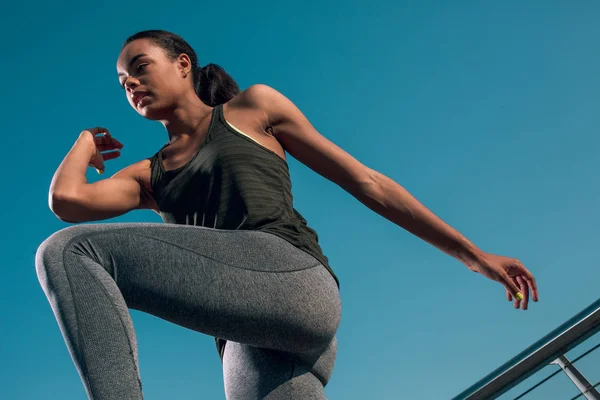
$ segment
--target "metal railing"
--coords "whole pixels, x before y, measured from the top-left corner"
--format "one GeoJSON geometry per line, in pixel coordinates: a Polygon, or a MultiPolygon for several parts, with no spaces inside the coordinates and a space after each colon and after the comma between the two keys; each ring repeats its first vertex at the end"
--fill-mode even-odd
{"type": "MultiPolygon", "coordinates": [[[[520,383],[544,367],[552,363],[557,364],[562,368],[555,373],[564,371],[580,390],[582,394],[576,397],[583,396],[588,399],[600,400],[600,396],[595,388],[600,383],[593,386],[581,375],[573,365],[576,360],[570,361],[564,356],[567,352],[600,331],[600,298],[589,306],[529,347],[488,375],[458,395],[452,400],[482,400],[495,399],[520,383]]],[[[552,375],[528,391],[540,385],[553,376],[552,375]]],[[[598,347],[597,346],[580,357],[582,357],[598,347]]]]}

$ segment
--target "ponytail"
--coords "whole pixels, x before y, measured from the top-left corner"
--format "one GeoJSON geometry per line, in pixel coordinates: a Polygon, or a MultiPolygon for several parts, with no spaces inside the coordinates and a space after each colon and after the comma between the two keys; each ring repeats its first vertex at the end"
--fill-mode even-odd
{"type": "Polygon", "coordinates": [[[209,64],[198,69],[198,73],[194,78],[194,87],[197,95],[204,103],[212,107],[225,103],[240,93],[240,88],[236,82],[223,68],[216,64],[209,64]]]}

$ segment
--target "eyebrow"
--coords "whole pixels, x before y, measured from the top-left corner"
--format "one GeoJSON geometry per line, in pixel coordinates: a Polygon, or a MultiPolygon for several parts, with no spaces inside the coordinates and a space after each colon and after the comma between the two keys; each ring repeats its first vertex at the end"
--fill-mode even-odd
{"type": "MultiPolygon", "coordinates": [[[[128,65],[128,69],[140,58],[144,56],[147,56],[147,54],[142,53],[135,56],[129,61],[128,65]]],[[[121,72],[117,74],[119,77],[125,75],[125,74],[121,72]]]]}

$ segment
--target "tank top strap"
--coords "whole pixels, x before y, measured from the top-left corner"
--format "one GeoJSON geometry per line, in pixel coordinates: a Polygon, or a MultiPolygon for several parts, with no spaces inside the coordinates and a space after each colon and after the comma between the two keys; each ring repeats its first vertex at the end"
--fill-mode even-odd
{"type": "Polygon", "coordinates": [[[223,108],[223,104],[219,104],[214,107],[214,111],[215,111],[213,115],[214,120],[213,123],[218,123],[222,125],[225,121],[224,122],[223,108]]]}
{"type": "Polygon", "coordinates": [[[168,145],[166,144],[160,148],[153,156],[145,158],[150,160],[150,166],[151,172],[150,176],[151,180],[150,184],[153,191],[156,195],[156,183],[160,180],[162,176],[162,172],[159,163],[160,162],[159,157],[159,153],[168,145]]]}

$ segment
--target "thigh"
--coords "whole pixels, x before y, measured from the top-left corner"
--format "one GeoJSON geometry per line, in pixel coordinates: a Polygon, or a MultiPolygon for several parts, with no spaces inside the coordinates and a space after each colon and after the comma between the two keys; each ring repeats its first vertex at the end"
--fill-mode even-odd
{"type": "Polygon", "coordinates": [[[55,233],[48,241],[63,251],[65,261],[75,264],[83,259],[96,261],[114,279],[129,308],[140,310],[177,324],[212,336],[260,347],[301,352],[311,352],[324,347],[335,334],[341,315],[339,292],[331,275],[311,256],[276,236],[256,231],[228,231],[182,225],[145,223],[80,224],[55,233]]]}
{"type": "Polygon", "coordinates": [[[327,384],[331,376],[335,362],[337,350],[337,342],[335,336],[325,350],[310,356],[255,347],[233,342],[228,342],[224,352],[223,363],[224,384],[227,400],[256,400],[260,399],[277,400],[299,399],[306,400],[321,400],[326,399],[324,388],[327,384]]]}

